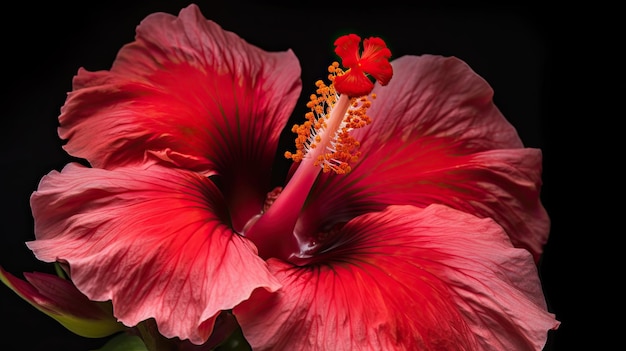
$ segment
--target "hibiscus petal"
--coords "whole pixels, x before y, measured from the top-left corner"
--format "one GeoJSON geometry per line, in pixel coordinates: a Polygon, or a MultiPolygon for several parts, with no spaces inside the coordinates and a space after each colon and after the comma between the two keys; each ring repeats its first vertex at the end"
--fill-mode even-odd
{"type": "Polygon", "coordinates": [[[201,172],[207,175],[218,174],[223,176],[223,183],[231,209],[236,208],[234,226],[241,229],[247,219],[259,212],[271,179],[268,165],[273,162],[280,134],[297,102],[301,87],[299,63],[292,51],[269,53],[249,44],[232,32],[225,31],[215,23],[204,18],[197,6],[192,4],[181,11],[178,17],[164,13],[150,14],[137,28],[136,40],[121,49],[110,71],[91,72],[80,69],[73,82],[73,89],[61,111],[59,137],[68,140],[64,148],[71,155],[87,159],[94,167],[105,168],[131,164],[149,157],[155,157],[171,165],[201,172]]]}
{"type": "Polygon", "coordinates": [[[483,217],[492,217],[503,226],[515,245],[529,249],[538,261],[549,233],[549,219],[539,197],[541,184],[542,160],[541,149],[524,148],[514,128],[503,116],[492,101],[493,91],[487,83],[459,59],[428,56],[406,56],[393,61],[395,76],[386,87],[376,86],[377,97],[368,113],[373,121],[370,126],[355,131],[354,137],[361,142],[362,157],[358,164],[353,165],[351,173],[342,177],[326,173],[320,177],[302,219],[304,228],[315,222],[328,226],[334,222],[346,220],[362,213],[383,208],[391,204],[411,204],[423,207],[431,203],[441,203],[483,217]]]}
{"type": "Polygon", "coordinates": [[[531,256],[527,250],[513,248],[502,228],[489,219],[483,219],[440,205],[432,205],[424,209],[408,206],[391,206],[382,212],[366,214],[347,223],[340,232],[337,245],[318,257],[315,265],[298,267],[273,259],[269,261],[271,269],[283,284],[283,288],[274,294],[258,291],[248,300],[235,308],[234,312],[248,341],[255,350],[291,349],[304,351],[325,349],[344,350],[541,350],[547,339],[548,330],[558,328],[559,322],[547,311],[536,267],[531,256]]]}
{"type": "Polygon", "coordinates": [[[30,198],[35,222],[36,240],[27,243],[38,259],[48,262],[61,261],[69,264],[72,281],[83,294],[96,301],[112,300],[116,317],[127,326],[132,326],[151,317],[155,319],[161,333],[166,337],[178,337],[200,344],[207,340],[212,330],[215,319],[221,310],[228,310],[249,296],[254,289],[261,287],[274,291],[280,286],[269,273],[266,263],[259,258],[254,244],[230,230],[221,195],[210,180],[195,173],[167,168],[156,165],[148,168],[128,167],[112,171],[88,168],[75,164],[68,164],[61,173],[54,171],[43,178],[38,189],[30,198]]]}

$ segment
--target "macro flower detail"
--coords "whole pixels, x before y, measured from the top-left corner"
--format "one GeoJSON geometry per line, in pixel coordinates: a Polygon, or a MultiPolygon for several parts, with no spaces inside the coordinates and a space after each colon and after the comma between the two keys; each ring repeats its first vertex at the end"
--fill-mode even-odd
{"type": "MultiPolygon", "coordinates": [[[[395,77],[385,86],[375,86],[363,112],[356,97],[341,107],[340,98],[330,93],[330,109],[315,120],[309,112],[305,124],[294,127],[297,154],[287,153],[295,162],[285,187],[245,234],[255,243],[261,256],[267,258],[273,273],[279,278],[283,287],[275,293],[258,291],[232,310],[254,350],[278,350],[290,347],[301,350],[333,349],[338,350],[369,349],[419,350],[438,349],[480,350],[541,350],[548,332],[560,324],[547,312],[535,263],[548,232],[549,220],[539,200],[541,151],[523,147],[515,131],[492,103],[492,89],[461,60],[428,55],[401,57],[392,62],[395,77]],[[367,117],[366,127],[344,129],[353,140],[358,140],[359,154],[344,167],[319,167],[319,163],[329,161],[319,146],[338,150],[332,119],[358,115],[367,117]],[[360,113],[345,112],[355,105],[360,113]],[[336,140],[325,143],[324,138],[336,140]]],[[[317,82],[318,94],[334,90],[317,82]]],[[[309,104],[314,113],[318,104],[309,104]]]]}
{"type": "Polygon", "coordinates": [[[542,151],[524,147],[516,131],[494,104],[492,87],[459,58],[428,55],[394,58],[381,37],[365,38],[359,55],[360,37],[352,33],[337,38],[334,51],[342,61],[329,64],[327,81],[316,81],[303,124],[294,124],[295,150],[278,150],[278,140],[301,93],[300,66],[292,51],[266,52],[204,18],[192,3],[176,16],[158,12],[141,21],[134,41],[121,48],[110,70],[92,72],[80,68],[59,117],[59,136],[66,141],[65,151],[89,164],[71,163],[44,176],[31,198],[36,240],[26,243],[40,261],[62,263],[75,287],[92,301],[111,301],[115,318],[127,328],[137,328],[149,351],[175,348],[154,343],[187,343],[210,349],[230,333],[235,320],[254,351],[260,350],[541,350],[550,331],[560,324],[547,309],[536,266],[549,232],[549,218],[540,201],[542,151]],[[280,187],[271,183],[275,155],[283,153],[294,162],[280,187]]]}

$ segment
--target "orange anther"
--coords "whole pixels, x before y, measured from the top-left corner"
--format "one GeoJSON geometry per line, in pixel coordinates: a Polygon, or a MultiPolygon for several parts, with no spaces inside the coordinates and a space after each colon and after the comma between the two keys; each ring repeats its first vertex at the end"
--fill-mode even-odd
{"type": "MultiPolygon", "coordinates": [[[[354,87],[349,88],[344,99],[354,96],[348,100],[343,100],[340,105],[345,110],[338,112],[333,110],[339,96],[336,87],[337,77],[345,76],[354,69],[377,76],[384,86],[391,77],[391,68],[386,66],[388,56],[384,42],[377,38],[370,38],[365,41],[366,51],[360,59],[356,54],[356,61],[351,58],[347,60],[349,69],[345,71],[339,67],[339,62],[334,62],[328,66],[328,85],[322,80],[315,81],[316,93],[309,96],[309,100],[305,105],[311,110],[305,114],[306,121],[300,125],[295,125],[291,131],[297,134],[295,140],[296,152],[285,152],[285,157],[297,162],[302,161],[307,153],[315,149],[315,157],[312,161],[313,165],[321,167],[324,173],[332,171],[341,174],[349,173],[352,168],[350,164],[356,162],[360,155],[358,148],[361,144],[351,134],[352,129],[364,127],[372,122],[366,113],[371,104],[371,99],[376,98],[373,93],[369,99],[367,93],[361,94],[354,94],[358,89],[354,87]],[[376,57],[380,58],[384,61],[378,66],[373,66],[375,62],[369,62],[376,57]],[[374,48],[383,48],[384,53],[378,54],[370,51],[374,48]],[[342,120],[331,120],[331,116],[342,120]],[[329,131],[330,126],[335,129],[329,131]]],[[[352,50],[357,36],[352,35],[338,41],[344,40],[344,46],[338,51],[346,53],[352,50]]],[[[345,64],[347,59],[340,54],[345,64]]],[[[341,79],[345,83],[347,79],[341,79]]]]}

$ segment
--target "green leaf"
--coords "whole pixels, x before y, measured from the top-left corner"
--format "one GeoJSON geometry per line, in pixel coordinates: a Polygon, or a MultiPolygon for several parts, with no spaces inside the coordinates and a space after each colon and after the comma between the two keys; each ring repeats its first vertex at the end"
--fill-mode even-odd
{"type": "Polygon", "coordinates": [[[140,337],[126,333],[122,333],[112,338],[110,341],[109,341],[101,348],[97,350],[91,350],[94,351],[149,351],[143,342],[140,337]]]}

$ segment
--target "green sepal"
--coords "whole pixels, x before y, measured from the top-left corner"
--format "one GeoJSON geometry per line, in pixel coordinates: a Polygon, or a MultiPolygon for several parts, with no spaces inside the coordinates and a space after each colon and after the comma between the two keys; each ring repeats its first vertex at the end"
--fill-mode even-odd
{"type": "Polygon", "coordinates": [[[97,338],[106,337],[127,329],[123,324],[119,323],[113,315],[110,302],[103,302],[91,301],[76,288],[70,281],[56,275],[38,272],[24,273],[26,280],[17,278],[0,267],[0,280],[20,297],[37,309],[57,321],[69,330],[78,335],[90,338],[97,338]]]}

